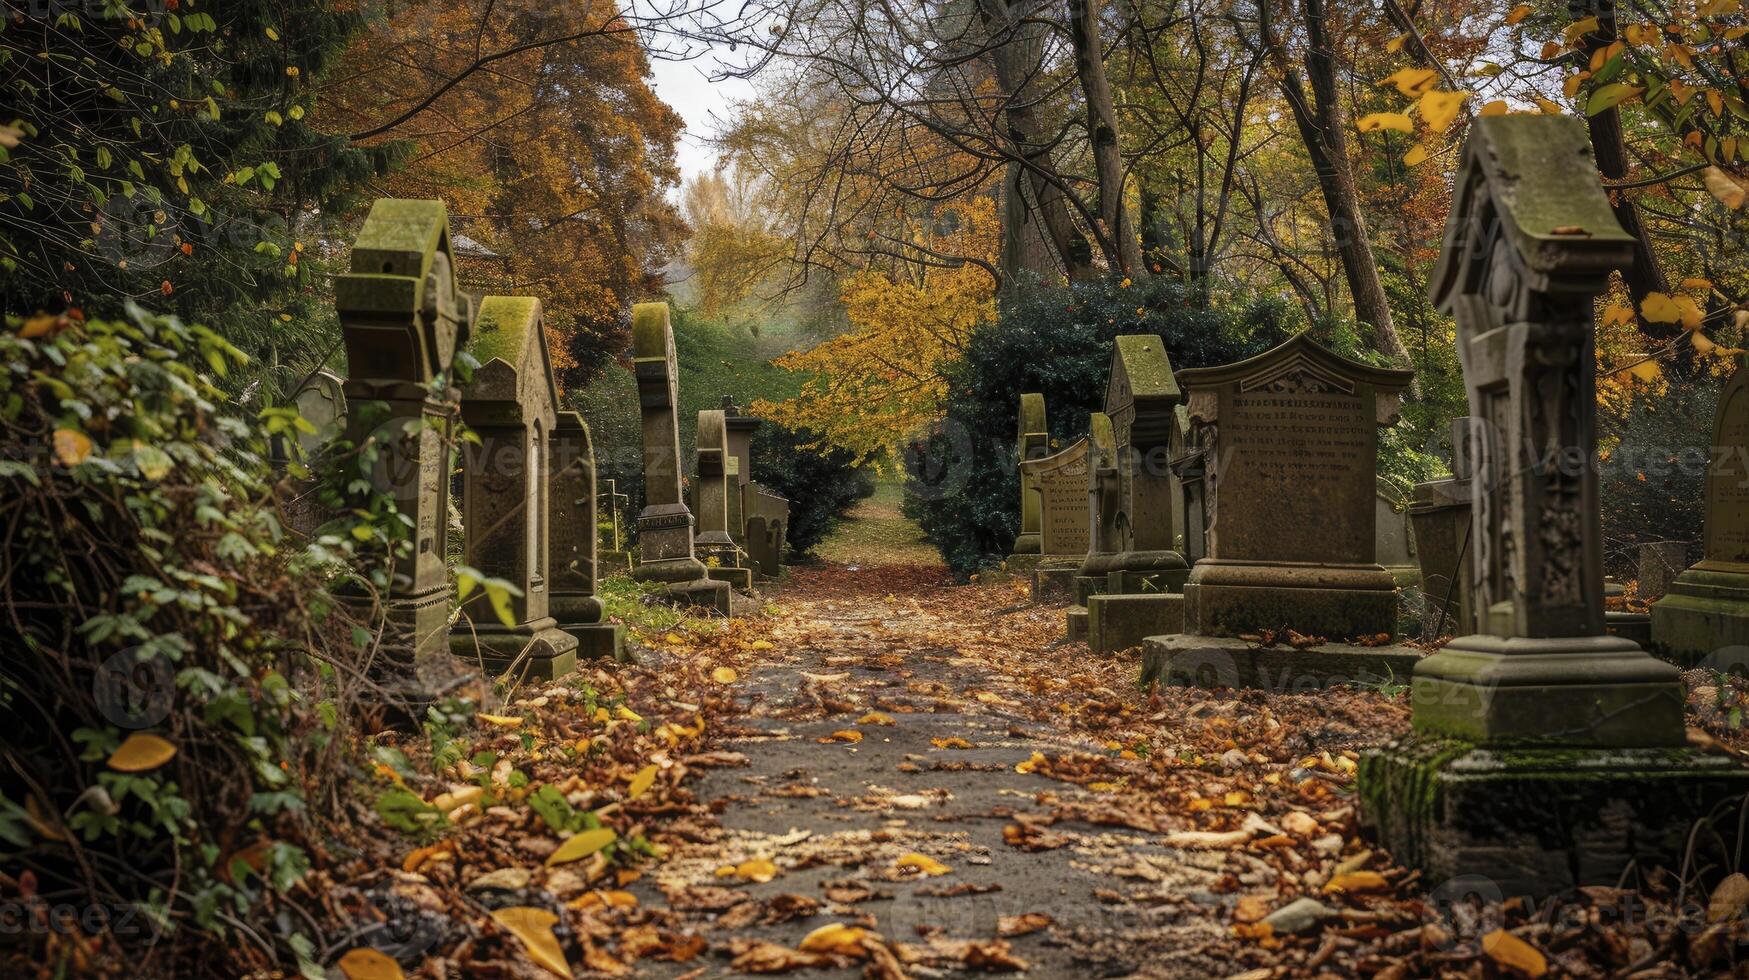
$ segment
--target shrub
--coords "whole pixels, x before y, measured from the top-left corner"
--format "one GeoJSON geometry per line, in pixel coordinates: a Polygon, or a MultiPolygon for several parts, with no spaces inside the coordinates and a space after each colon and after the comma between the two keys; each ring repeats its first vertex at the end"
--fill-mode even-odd
{"type": "MultiPolygon", "coordinates": [[[[0,503],[8,527],[0,586],[10,638],[0,666],[0,704],[10,721],[1,748],[10,776],[0,797],[0,845],[10,867],[31,869],[41,887],[87,908],[111,911],[94,936],[103,955],[117,955],[117,944],[158,942],[155,970],[169,976],[251,972],[305,959],[311,951],[291,916],[275,922],[306,865],[307,809],[331,813],[345,770],[339,755],[350,706],[331,697],[357,659],[350,630],[335,628],[333,605],[309,569],[287,558],[265,460],[266,439],[300,424],[292,410],[268,410],[260,420],[242,415],[199,366],[223,376],[244,358],[212,331],[132,310],[126,322],[40,316],[0,332],[0,503]],[[247,934],[253,943],[196,943],[247,934]],[[191,958],[228,956],[230,969],[191,958]]],[[[19,956],[43,955],[48,936],[33,933],[19,956]]]]}
{"type": "Polygon", "coordinates": [[[754,480],[790,501],[788,544],[790,556],[803,557],[837,525],[852,505],[874,494],[874,483],[867,470],[854,466],[854,454],[846,450],[818,448],[818,435],[807,429],[796,430],[767,420],[756,430],[752,445],[754,480]]]}
{"type": "Polygon", "coordinates": [[[1086,433],[1088,415],[1103,408],[1113,337],[1125,334],[1160,334],[1175,369],[1220,364],[1250,356],[1290,337],[1297,326],[1286,303],[1260,298],[1238,306],[1214,309],[1196,307],[1191,293],[1175,281],[1157,278],[1139,284],[1108,280],[1065,287],[1028,286],[1005,303],[996,320],[975,330],[960,361],[950,371],[944,423],[906,450],[906,514],[921,526],[955,574],[964,577],[1007,552],[1018,529],[1018,476],[1015,434],[1020,393],[1043,393],[1053,446],[1065,445],[1086,433]]]}
{"type": "Polygon", "coordinates": [[[1721,380],[1709,378],[1657,386],[1640,386],[1632,393],[1618,432],[1600,433],[1607,451],[1602,454],[1600,487],[1606,570],[1623,581],[1636,577],[1640,544],[1667,541],[1695,542],[1689,558],[1697,557],[1704,526],[1704,482],[1710,458],[1714,415],[1721,390],[1721,380]]]}

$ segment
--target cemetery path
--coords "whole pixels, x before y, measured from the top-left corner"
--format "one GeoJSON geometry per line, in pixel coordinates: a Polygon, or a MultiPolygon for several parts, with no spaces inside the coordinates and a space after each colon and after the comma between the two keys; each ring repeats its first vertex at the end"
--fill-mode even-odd
{"type": "Polygon", "coordinates": [[[768,596],[776,607],[770,646],[741,661],[734,689],[739,719],[720,735],[720,747],[746,756],[745,766],[709,768],[693,790],[720,815],[721,836],[682,848],[633,889],[648,906],[668,906],[674,926],[701,930],[729,964],[639,964],[652,977],[816,968],[834,975],[925,975],[940,968],[1000,971],[1028,968],[1034,976],[1225,976],[1277,959],[1274,951],[1234,937],[1234,923],[1251,924],[1346,858],[1358,868],[1372,861],[1355,837],[1345,788],[1354,767],[1344,748],[1383,737],[1402,712],[1367,691],[1342,695],[1308,724],[1292,724],[1265,702],[1170,692],[1150,700],[1133,687],[1134,661],[1090,661],[1083,645],[1051,647],[1062,628],[1062,607],[1030,607],[1015,585],[952,586],[939,566],[852,568],[799,569],[768,596]],[[880,940],[859,942],[854,932],[810,933],[833,924],[868,930],[880,940]]]}

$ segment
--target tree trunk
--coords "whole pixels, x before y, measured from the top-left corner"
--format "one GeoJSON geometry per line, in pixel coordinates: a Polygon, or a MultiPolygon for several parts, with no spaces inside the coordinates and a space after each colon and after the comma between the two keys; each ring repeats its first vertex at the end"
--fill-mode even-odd
{"type": "Polygon", "coordinates": [[[1002,241],[998,264],[1005,287],[1010,288],[1027,278],[1050,279],[1061,270],[1030,200],[1030,183],[1021,165],[1011,163],[1006,166],[999,203],[1001,219],[1002,241]]]}
{"type": "Polygon", "coordinates": [[[1272,50],[1280,76],[1280,87],[1291,110],[1319,181],[1357,319],[1370,329],[1375,349],[1405,366],[1411,363],[1409,352],[1397,332],[1380,278],[1347,149],[1346,132],[1347,121],[1339,99],[1336,61],[1325,22],[1325,0],[1304,0],[1307,47],[1304,64],[1316,105],[1307,96],[1306,87],[1282,48],[1267,1],[1259,6],[1265,44],[1272,50]]]}
{"type": "Polygon", "coordinates": [[[1124,192],[1124,171],[1114,99],[1105,67],[1099,27],[1100,0],[1070,0],[1071,38],[1075,53],[1076,70],[1087,105],[1087,129],[1096,169],[1101,223],[1104,227],[1108,262],[1124,275],[1139,275],[1143,270],[1140,243],[1129,219],[1124,192]]]}

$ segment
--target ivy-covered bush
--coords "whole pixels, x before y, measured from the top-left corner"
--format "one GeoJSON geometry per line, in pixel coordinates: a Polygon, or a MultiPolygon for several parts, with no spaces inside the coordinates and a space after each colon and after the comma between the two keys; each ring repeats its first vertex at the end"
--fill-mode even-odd
{"type": "Polygon", "coordinates": [[[1113,337],[1125,334],[1159,334],[1176,369],[1226,363],[1258,353],[1290,337],[1299,326],[1287,303],[1266,298],[1214,309],[1196,307],[1188,290],[1174,281],[1156,277],[1145,282],[1106,280],[1064,287],[1030,286],[1005,303],[997,319],[975,330],[960,361],[951,369],[944,423],[906,449],[906,514],[919,524],[957,575],[966,576],[1006,554],[1018,530],[1019,488],[1015,437],[1020,393],[1043,393],[1053,446],[1065,446],[1086,433],[1089,414],[1103,408],[1113,337]]]}
{"type": "Polygon", "coordinates": [[[854,464],[854,454],[845,450],[818,446],[818,435],[807,429],[794,429],[766,420],[755,432],[752,447],[756,482],[790,501],[790,514],[787,535],[789,554],[797,559],[805,556],[835,527],[854,504],[872,495],[875,488],[871,474],[854,464]]]}
{"type": "Polygon", "coordinates": [[[1697,559],[1704,528],[1704,482],[1711,455],[1714,415],[1721,390],[1720,378],[1706,378],[1639,387],[1633,392],[1618,430],[1601,432],[1600,492],[1607,572],[1625,581],[1637,576],[1639,546],[1644,543],[1675,541],[1691,542],[1690,560],[1697,559]]]}
{"type": "MultiPolygon", "coordinates": [[[[0,711],[8,719],[0,746],[7,775],[0,783],[0,849],[16,902],[36,894],[87,912],[80,929],[108,957],[153,944],[154,974],[191,976],[296,969],[314,955],[285,894],[305,870],[311,811],[328,812],[343,785],[342,743],[349,706],[328,694],[356,682],[353,636],[299,554],[287,554],[265,457],[268,438],[305,425],[289,409],[244,416],[213,381],[243,361],[235,347],[211,331],[135,310],[123,321],[60,316],[10,317],[0,333],[0,523],[7,528],[0,560],[0,604],[7,618],[0,668],[0,711]]],[[[0,957],[0,974],[26,975],[3,965],[8,955],[39,966],[70,955],[64,935],[29,931],[0,957]]]]}

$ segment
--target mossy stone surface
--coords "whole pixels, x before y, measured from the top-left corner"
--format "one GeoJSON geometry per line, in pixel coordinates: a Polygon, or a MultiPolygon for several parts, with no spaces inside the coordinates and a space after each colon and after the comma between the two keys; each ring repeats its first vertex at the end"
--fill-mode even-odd
{"type": "Polygon", "coordinates": [[[1108,654],[1139,647],[1150,636],[1179,633],[1184,629],[1184,600],[1182,595],[1170,594],[1138,595],[1117,595],[1108,594],[1091,597],[1087,604],[1089,646],[1095,653],[1108,654]]]}

